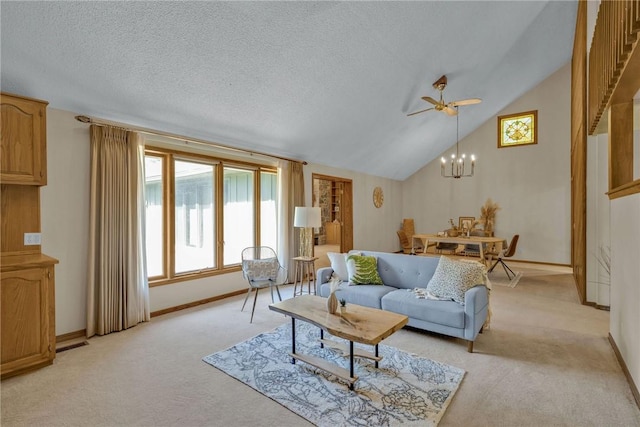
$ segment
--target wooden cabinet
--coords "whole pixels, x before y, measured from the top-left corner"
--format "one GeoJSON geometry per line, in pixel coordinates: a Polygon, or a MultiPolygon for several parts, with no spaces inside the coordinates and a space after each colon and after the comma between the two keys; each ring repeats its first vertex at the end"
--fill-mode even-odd
{"type": "Polygon", "coordinates": [[[47,180],[46,167],[46,110],[47,102],[3,93],[0,97],[1,120],[0,141],[1,152],[0,161],[0,180],[5,184],[36,185],[46,185],[47,180]]]}
{"type": "Polygon", "coordinates": [[[1,377],[4,378],[52,364],[55,354],[54,265],[58,261],[45,255],[20,256],[2,257],[0,289],[1,367],[1,377]]]}
{"type": "Polygon", "coordinates": [[[41,253],[41,245],[25,245],[25,233],[40,233],[40,186],[46,185],[46,102],[2,93],[0,97],[1,116],[0,145],[0,223],[0,248],[1,252],[0,267],[0,377],[4,378],[51,364],[56,352],[55,317],[54,266],[58,261],[41,253]]]}
{"type": "Polygon", "coordinates": [[[336,222],[325,222],[326,238],[326,244],[340,244],[341,228],[340,223],[336,222]]]}

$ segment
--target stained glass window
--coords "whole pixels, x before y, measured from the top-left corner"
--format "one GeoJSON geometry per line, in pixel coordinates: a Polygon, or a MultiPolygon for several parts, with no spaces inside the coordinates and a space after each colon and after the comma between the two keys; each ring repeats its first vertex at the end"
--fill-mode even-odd
{"type": "Polygon", "coordinates": [[[527,112],[501,116],[498,117],[498,148],[522,145],[537,144],[537,110],[527,112]]]}

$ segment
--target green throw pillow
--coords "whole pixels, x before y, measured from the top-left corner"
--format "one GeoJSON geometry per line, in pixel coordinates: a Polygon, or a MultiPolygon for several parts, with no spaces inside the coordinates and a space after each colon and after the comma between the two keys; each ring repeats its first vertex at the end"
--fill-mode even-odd
{"type": "Polygon", "coordinates": [[[350,284],[355,285],[362,285],[366,284],[371,285],[383,285],[382,279],[380,277],[377,270],[377,258],[373,256],[349,255],[347,258],[347,266],[350,284]]]}

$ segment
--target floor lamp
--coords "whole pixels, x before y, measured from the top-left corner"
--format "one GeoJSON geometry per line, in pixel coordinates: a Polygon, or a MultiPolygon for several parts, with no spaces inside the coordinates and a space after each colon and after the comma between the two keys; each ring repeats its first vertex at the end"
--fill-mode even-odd
{"type": "Polygon", "coordinates": [[[294,222],[294,227],[300,228],[299,256],[304,257],[313,257],[313,228],[317,228],[321,226],[321,211],[319,207],[295,207],[294,222]]]}

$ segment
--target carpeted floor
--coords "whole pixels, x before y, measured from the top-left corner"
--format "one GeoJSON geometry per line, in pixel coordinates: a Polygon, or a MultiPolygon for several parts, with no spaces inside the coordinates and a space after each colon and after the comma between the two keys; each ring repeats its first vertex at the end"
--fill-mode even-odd
{"type": "MultiPolygon", "coordinates": [[[[302,426],[311,424],[267,397],[203,362],[202,357],[229,347],[288,322],[283,316],[268,309],[269,295],[260,294],[253,323],[249,323],[250,311],[240,312],[243,295],[161,316],[123,332],[89,339],[89,344],[58,354],[53,365],[29,374],[4,380],[0,385],[1,425],[5,427],[24,426],[302,426]]],[[[640,412],[607,338],[609,313],[579,304],[575,286],[567,269],[549,268],[528,264],[510,265],[524,275],[515,288],[494,285],[491,295],[493,314],[491,325],[475,342],[474,353],[469,354],[462,340],[405,328],[390,336],[383,344],[466,370],[465,378],[440,422],[440,426],[611,426],[640,427],[640,412]]],[[[291,286],[283,288],[283,297],[291,297],[291,286]]],[[[492,280],[505,273],[496,271],[491,276],[492,280]]]]}
{"type": "MultiPolygon", "coordinates": [[[[386,345],[379,345],[379,353],[383,358],[376,369],[372,360],[356,358],[354,365],[355,374],[358,378],[352,391],[333,375],[302,362],[291,364],[291,325],[287,323],[273,330],[259,335],[223,351],[204,357],[204,361],[253,388],[318,426],[392,426],[396,425],[425,427],[437,425],[452,399],[464,376],[464,370],[404,352],[386,345]]],[[[296,322],[296,348],[298,353],[319,358],[346,369],[349,365],[348,358],[338,351],[319,345],[319,329],[305,322],[296,322]]],[[[371,346],[355,345],[371,352],[371,346]]],[[[330,337],[334,341],[349,342],[335,337],[330,337]]]]}

